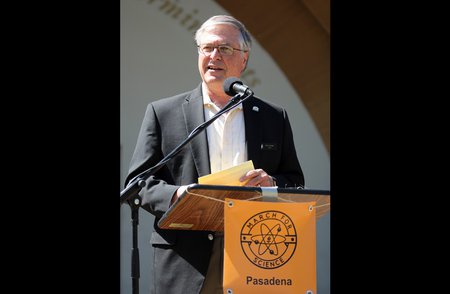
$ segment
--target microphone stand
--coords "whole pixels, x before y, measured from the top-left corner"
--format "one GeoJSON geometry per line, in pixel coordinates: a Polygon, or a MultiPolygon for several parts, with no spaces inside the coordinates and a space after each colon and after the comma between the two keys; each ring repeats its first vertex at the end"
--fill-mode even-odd
{"type": "Polygon", "coordinates": [[[183,147],[208,126],[216,120],[222,114],[236,107],[241,103],[251,97],[253,97],[253,92],[249,91],[249,93],[245,96],[242,94],[237,94],[231,98],[227,104],[216,114],[208,120],[198,126],[189,134],[187,138],[155,165],[134,177],[127,185],[125,189],[120,192],[120,205],[127,201],[131,207],[132,223],[132,250],[131,267],[132,289],[132,294],[139,294],[139,289],[140,267],[139,261],[138,237],[138,223],[139,209],[141,202],[141,198],[138,194],[142,188],[146,185],[146,179],[157,172],[162,167],[176,155],[180,152],[183,147]]]}

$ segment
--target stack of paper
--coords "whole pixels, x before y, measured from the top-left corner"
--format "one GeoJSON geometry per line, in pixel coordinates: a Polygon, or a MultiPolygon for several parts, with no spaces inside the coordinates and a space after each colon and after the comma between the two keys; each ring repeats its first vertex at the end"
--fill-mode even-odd
{"type": "Polygon", "coordinates": [[[239,179],[243,176],[249,171],[254,169],[253,161],[249,160],[249,161],[243,163],[239,165],[209,175],[203,176],[198,178],[198,184],[215,185],[239,186],[244,186],[247,182],[240,182],[239,179]]]}

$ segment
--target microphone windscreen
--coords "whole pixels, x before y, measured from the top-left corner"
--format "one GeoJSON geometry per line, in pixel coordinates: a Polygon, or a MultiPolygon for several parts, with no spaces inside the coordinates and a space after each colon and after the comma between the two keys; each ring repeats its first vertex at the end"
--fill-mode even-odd
{"type": "Polygon", "coordinates": [[[235,77],[230,77],[226,79],[223,84],[223,89],[226,94],[230,96],[232,96],[236,95],[236,91],[233,89],[233,85],[236,83],[243,85],[243,82],[239,79],[235,77]]]}

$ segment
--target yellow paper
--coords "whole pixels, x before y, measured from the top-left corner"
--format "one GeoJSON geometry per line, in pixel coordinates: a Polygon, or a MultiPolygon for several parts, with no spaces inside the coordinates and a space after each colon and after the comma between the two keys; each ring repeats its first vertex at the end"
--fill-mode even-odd
{"type": "Polygon", "coordinates": [[[198,184],[216,185],[239,186],[244,186],[246,182],[240,182],[239,179],[249,171],[254,169],[254,166],[252,160],[249,160],[239,165],[223,170],[219,172],[204,176],[198,178],[198,184]]]}

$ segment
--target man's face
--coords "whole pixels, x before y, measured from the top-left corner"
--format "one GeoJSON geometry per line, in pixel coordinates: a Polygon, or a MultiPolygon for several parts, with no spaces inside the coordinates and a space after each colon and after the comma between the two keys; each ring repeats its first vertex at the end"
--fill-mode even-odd
{"type": "MultiPolygon", "coordinates": [[[[218,48],[214,48],[212,52],[207,56],[199,51],[198,65],[200,74],[203,80],[210,89],[221,89],[225,79],[229,77],[239,77],[244,69],[248,58],[248,52],[245,52],[234,50],[232,55],[226,55],[219,52],[218,48]]],[[[230,46],[234,48],[240,49],[239,42],[240,33],[238,29],[230,25],[210,25],[201,36],[199,42],[200,46],[205,45],[215,46],[224,45],[230,46]]]]}

